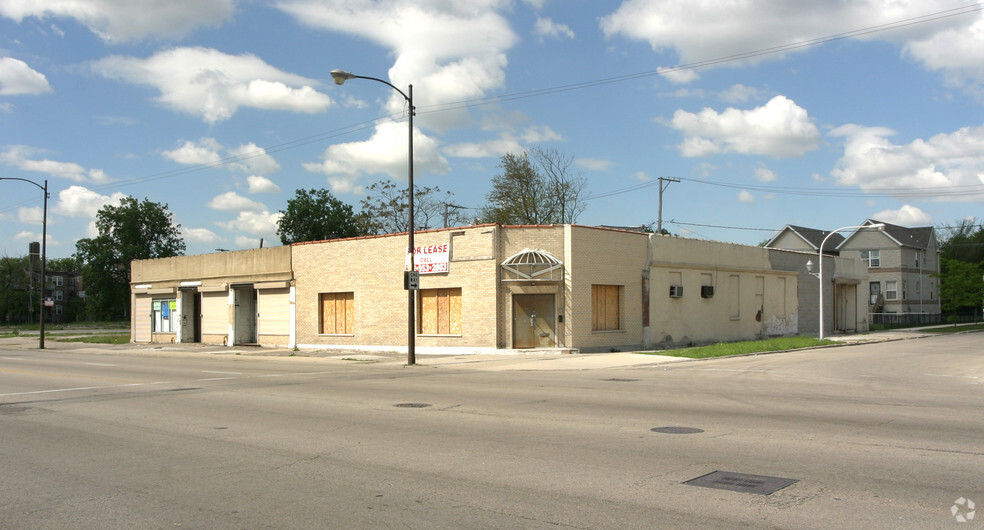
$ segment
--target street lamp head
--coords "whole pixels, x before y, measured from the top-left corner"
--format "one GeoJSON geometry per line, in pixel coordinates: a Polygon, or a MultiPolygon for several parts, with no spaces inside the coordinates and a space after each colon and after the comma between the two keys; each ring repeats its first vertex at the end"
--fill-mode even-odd
{"type": "Polygon", "coordinates": [[[872,228],[876,229],[880,231],[884,231],[885,227],[885,223],[878,223],[876,224],[866,225],[865,228],[872,228]]]}
{"type": "Polygon", "coordinates": [[[349,72],[339,69],[333,69],[330,73],[336,85],[343,85],[345,81],[354,78],[355,76],[349,72]]]}

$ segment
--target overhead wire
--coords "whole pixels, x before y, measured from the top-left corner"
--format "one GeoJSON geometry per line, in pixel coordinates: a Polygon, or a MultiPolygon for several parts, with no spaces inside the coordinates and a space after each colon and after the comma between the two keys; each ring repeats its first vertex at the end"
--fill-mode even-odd
{"type": "MultiPolygon", "coordinates": [[[[906,27],[973,13],[984,10],[984,3],[975,3],[923,15],[817,38],[668,67],[587,81],[493,96],[415,107],[418,114],[434,113],[549,95],[634,80],[679,71],[694,69],[784,52],[906,27]]],[[[88,187],[93,191],[130,186],[141,183],[164,179],[229,165],[270,153],[280,152],[369,129],[381,121],[399,121],[404,113],[385,115],[365,121],[267,147],[263,147],[251,152],[223,158],[212,162],[191,165],[181,168],[88,187]]],[[[635,186],[592,196],[588,200],[606,197],[638,190],[655,184],[646,183],[635,186]]],[[[842,196],[836,192],[817,189],[812,194],[826,193],[830,196],[842,196]]],[[[0,209],[1,213],[18,205],[0,209]]],[[[966,193],[954,191],[953,195],[966,193]]]]}

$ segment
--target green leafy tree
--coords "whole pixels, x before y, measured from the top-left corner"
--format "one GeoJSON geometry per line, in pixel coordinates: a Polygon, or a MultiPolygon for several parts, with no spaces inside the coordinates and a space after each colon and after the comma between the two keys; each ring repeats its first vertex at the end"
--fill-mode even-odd
{"type": "Polygon", "coordinates": [[[520,155],[508,153],[500,159],[501,173],[493,177],[491,190],[486,196],[488,203],[480,212],[480,221],[504,224],[535,224],[574,223],[585,208],[586,180],[574,171],[574,158],[554,150],[533,149],[520,155]]]}
{"type": "Polygon", "coordinates": [[[975,218],[959,220],[954,226],[944,227],[938,227],[936,231],[941,241],[940,247],[943,256],[960,261],[979,264],[984,263],[984,226],[975,218]]]}
{"type": "Polygon", "coordinates": [[[328,190],[327,189],[296,190],[294,198],[288,200],[286,211],[281,209],[282,216],[278,221],[277,233],[285,246],[297,242],[326,240],[360,236],[368,234],[365,220],[356,216],[351,206],[337,199],[328,190]]]}
{"type": "Polygon", "coordinates": [[[27,256],[16,258],[4,256],[0,261],[0,324],[19,324],[28,322],[35,313],[29,292],[30,282],[29,260],[27,256]]]}
{"type": "Polygon", "coordinates": [[[494,176],[492,182],[492,188],[487,195],[488,204],[481,210],[480,217],[483,222],[506,224],[549,224],[555,221],[554,208],[547,182],[534,166],[526,153],[519,155],[508,153],[500,159],[501,173],[494,176]]]}
{"type": "MultiPolygon", "coordinates": [[[[365,218],[368,232],[374,234],[407,232],[409,224],[409,205],[407,199],[408,188],[391,181],[379,181],[369,186],[366,198],[361,201],[361,213],[365,218]]],[[[461,212],[461,207],[456,206],[452,192],[442,193],[439,187],[415,187],[414,200],[414,228],[418,230],[440,227],[456,226],[468,222],[461,212]]]]}
{"type": "Polygon", "coordinates": [[[132,197],[124,197],[117,206],[107,205],[98,211],[96,221],[98,236],[79,240],[76,244],[75,258],[81,265],[86,288],[87,308],[91,317],[102,320],[129,319],[130,302],[130,265],[133,260],[170,257],[182,255],[186,248],[179,231],[180,225],[173,224],[173,216],[167,206],[147,200],[139,201],[132,197]]]}
{"type": "Polygon", "coordinates": [[[984,301],[984,289],[982,289],[982,273],[984,269],[981,265],[941,256],[940,291],[940,301],[943,310],[950,313],[971,310],[975,311],[984,301]]]}

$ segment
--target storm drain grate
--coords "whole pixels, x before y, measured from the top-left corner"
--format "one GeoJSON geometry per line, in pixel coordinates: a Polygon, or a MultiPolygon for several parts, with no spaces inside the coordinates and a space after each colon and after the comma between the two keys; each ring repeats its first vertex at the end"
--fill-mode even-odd
{"type": "Polygon", "coordinates": [[[675,426],[667,426],[663,427],[657,427],[650,429],[651,432],[665,434],[697,434],[705,432],[704,430],[698,428],[675,426]]]}
{"type": "Polygon", "coordinates": [[[422,403],[401,403],[394,405],[395,407],[406,408],[423,408],[430,407],[430,404],[422,403]]]}
{"type": "Polygon", "coordinates": [[[624,378],[608,378],[610,379],[605,379],[605,381],[610,382],[635,382],[639,381],[638,379],[624,378]]]}
{"type": "Polygon", "coordinates": [[[797,482],[797,479],[792,479],[739,473],[719,471],[714,472],[683,482],[683,484],[709,488],[764,495],[768,495],[797,482]]]}

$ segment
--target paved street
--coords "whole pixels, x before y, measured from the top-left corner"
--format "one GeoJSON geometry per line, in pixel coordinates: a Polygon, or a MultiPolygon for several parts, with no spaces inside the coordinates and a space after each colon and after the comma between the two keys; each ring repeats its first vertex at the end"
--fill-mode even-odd
{"type": "Polygon", "coordinates": [[[968,516],[967,502],[984,502],[984,334],[964,334],[703,361],[689,361],[633,355],[418,357],[419,366],[405,367],[398,357],[273,357],[189,349],[64,346],[43,350],[0,346],[0,528],[655,528],[659,527],[754,528],[980,528],[984,516],[960,525],[950,510],[968,516]],[[736,491],[683,484],[715,471],[794,479],[793,483],[768,495],[751,492],[757,482],[746,477],[716,484],[738,486],[736,491]]]}

